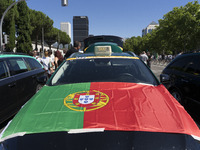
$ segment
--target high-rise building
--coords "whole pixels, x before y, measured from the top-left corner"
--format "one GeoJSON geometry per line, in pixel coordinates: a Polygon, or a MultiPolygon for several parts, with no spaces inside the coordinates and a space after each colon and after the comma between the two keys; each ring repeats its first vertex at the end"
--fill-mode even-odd
{"type": "Polygon", "coordinates": [[[157,29],[155,28],[159,26],[159,24],[153,21],[153,22],[150,23],[146,28],[142,30],[142,37],[145,35],[147,35],[147,33],[151,33],[153,31],[151,30],[157,29]]]}
{"type": "Polygon", "coordinates": [[[71,39],[71,24],[68,22],[61,22],[60,25],[61,31],[66,32],[69,36],[71,39]]]}
{"type": "Polygon", "coordinates": [[[86,16],[74,16],[73,19],[73,41],[77,41],[81,42],[83,48],[84,44],[83,46],[83,40],[88,37],[89,31],[89,24],[88,17],[86,16]]]}

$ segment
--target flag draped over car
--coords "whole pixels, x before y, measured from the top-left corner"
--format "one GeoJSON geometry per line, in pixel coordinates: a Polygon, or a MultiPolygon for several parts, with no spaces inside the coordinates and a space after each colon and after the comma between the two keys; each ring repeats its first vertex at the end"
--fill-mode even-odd
{"type": "Polygon", "coordinates": [[[168,133],[176,133],[192,135],[200,138],[200,133],[199,129],[184,109],[169,93],[164,87],[163,85],[155,86],[143,84],[116,82],[93,82],[91,83],[85,83],[69,84],[53,86],[44,86],[21,110],[15,117],[1,136],[1,140],[12,135],[18,135],[22,133],[26,134],[65,131],[68,132],[73,129],[87,129],[100,128],[106,130],[131,131],[163,132],[168,133]]]}

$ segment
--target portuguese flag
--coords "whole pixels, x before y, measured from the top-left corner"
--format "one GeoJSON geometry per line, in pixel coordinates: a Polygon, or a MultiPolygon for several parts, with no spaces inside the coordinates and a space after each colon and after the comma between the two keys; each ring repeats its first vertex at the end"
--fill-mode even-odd
{"type": "Polygon", "coordinates": [[[169,133],[176,133],[192,135],[200,137],[199,129],[191,118],[184,109],[169,93],[164,87],[163,85],[156,86],[132,83],[114,82],[96,82],[91,83],[84,83],[70,84],[55,86],[45,86],[33,97],[28,102],[20,111],[11,122],[1,136],[1,139],[6,138],[8,136],[16,135],[21,133],[28,134],[50,132],[65,131],[67,132],[73,129],[87,129],[102,128],[105,130],[130,131],[164,132],[169,133]]]}

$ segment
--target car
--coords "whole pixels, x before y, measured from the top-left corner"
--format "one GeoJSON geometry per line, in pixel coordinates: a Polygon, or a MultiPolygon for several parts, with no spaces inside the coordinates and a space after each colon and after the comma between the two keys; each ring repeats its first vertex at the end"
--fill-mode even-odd
{"type": "Polygon", "coordinates": [[[100,35],[98,36],[91,36],[84,39],[84,51],[86,51],[86,50],[90,45],[101,42],[112,43],[114,43],[118,45],[118,47],[124,48],[123,47],[123,39],[120,37],[112,35],[100,35]]]}
{"type": "Polygon", "coordinates": [[[144,150],[149,149],[157,150],[164,149],[169,149],[180,150],[187,149],[200,150],[200,132],[198,127],[186,111],[157,79],[150,70],[134,53],[130,52],[114,52],[117,44],[108,42],[106,46],[101,43],[95,43],[93,52],[77,53],[72,54],[55,72],[48,81],[46,85],[35,95],[31,98],[8,125],[4,129],[0,136],[0,149],[11,150],[30,150],[57,149],[62,150],[66,149],[75,150],[108,150],[113,149],[117,150],[132,149],[144,150]]]}
{"type": "Polygon", "coordinates": [[[200,111],[200,98],[199,100],[200,94],[199,90],[200,88],[200,53],[198,52],[196,53],[186,53],[179,56],[170,63],[162,72],[160,76],[160,80],[170,92],[177,100],[179,102],[190,112],[195,119],[195,120],[200,121],[199,115],[200,111]]]}
{"type": "Polygon", "coordinates": [[[37,60],[30,56],[25,55],[21,55],[14,53],[0,53],[0,96],[1,94],[0,103],[0,123],[1,123],[8,119],[16,113],[39,89],[45,84],[46,80],[43,67],[37,60]]]}

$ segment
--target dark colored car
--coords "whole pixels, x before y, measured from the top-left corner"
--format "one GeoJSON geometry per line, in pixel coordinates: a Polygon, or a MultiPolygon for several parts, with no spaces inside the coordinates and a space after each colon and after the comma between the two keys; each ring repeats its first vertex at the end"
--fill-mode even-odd
{"type": "Polygon", "coordinates": [[[186,53],[188,54],[183,54],[177,57],[165,68],[160,76],[160,80],[174,97],[183,105],[184,105],[186,109],[194,115],[196,114],[197,115],[198,119],[195,115],[194,117],[200,121],[199,113],[200,115],[200,53],[186,53]]]}
{"type": "Polygon", "coordinates": [[[24,55],[4,54],[0,54],[0,123],[1,123],[10,117],[18,111],[21,107],[25,103],[41,88],[44,83],[45,85],[46,78],[44,74],[44,70],[42,65],[35,59],[32,57],[24,55]]]}
{"type": "Polygon", "coordinates": [[[66,60],[56,71],[44,87],[33,97],[28,102],[18,113],[5,129],[0,136],[0,149],[7,150],[67,150],[134,150],[184,150],[186,149],[199,150],[200,131],[196,124],[185,110],[168,91],[163,85],[159,83],[148,67],[133,53],[124,52],[119,52],[113,53],[115,46],[96,44],[94,48],[94,52],[80,54],[76,53],[66,60]]]}
{"type": "Polygon", "coordinates": [[[88,47],[92,44],[100,42],[110,42],[115,43],[122,48],[123,48],[123,39],[121,37],[110,35],[100,35],[98,36],[92,36],[85,39],[84,40],[84,49],[88,47]]]}

